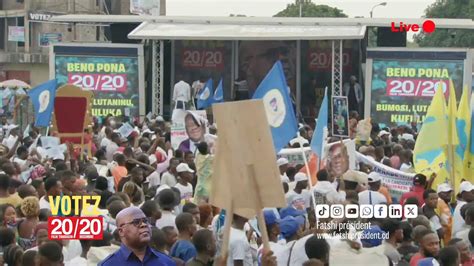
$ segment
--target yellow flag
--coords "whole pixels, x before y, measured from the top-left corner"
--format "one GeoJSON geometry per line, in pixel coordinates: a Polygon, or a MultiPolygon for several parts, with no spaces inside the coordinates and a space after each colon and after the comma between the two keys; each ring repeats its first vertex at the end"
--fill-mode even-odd
{"type": "Polygon", "coordinates": [[[464,86],[463,93],[459,105],[457,113],[457,119],[456,124],[459,143],[456,147],[455,151],[456,157],[462,162],[463,170],[461,178],[457,179],[456,186],[462,178],[468,180],[472,182],[474,178],[474,165],[472,165],[474,162],[474,156],[470,153],[471,145],[471,129],[472,125],[471,100],[470,99],[471,93],[467,86],[464,86]]]}
{"type": "Polygon", "coordinates": [[[450,79],[449,91],[448,106],[448,144],[452,145],[456,145],[459,144],[456,125],[457,108],[456,97],[456,92],[452,80],[450,79]]]}
{"type": "Polygon", "coordinates": [[[433,173],[439,173],[441,170],[446,168],[446,162],[447,158],[446,153],[446,148],[448,144],[448,121],[447,117],[445,99],[443,94],[442,83],[440,82],[435,94],[429,107],[424,121],[416,141],[413,158],[416,172],[429,176],[433,173]]]}

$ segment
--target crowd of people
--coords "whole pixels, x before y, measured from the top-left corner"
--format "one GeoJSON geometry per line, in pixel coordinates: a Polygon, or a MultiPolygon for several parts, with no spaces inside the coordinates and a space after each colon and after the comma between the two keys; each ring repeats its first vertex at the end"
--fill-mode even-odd
{"type": "MultiPolygon", "coordinates": [[[[474,186],[468,181],[463,181],[455,196],[451,184],[443,183],[432,189],[436,176],[415,175],[412,190],[397,198],[391,195],[382,178],[366,164],[358,163],[357,168],[341,173],[333,170],[341,167],[336,157],[347,154],[344,144],[336,144],[326,163],[326,168],[317,172],[317,183],[310,185],[310,176],[302,165],[296,165],[284,158],[275,159],[280,171],[287,207],[264,209],[264,216],[271,250],[263,249],[262,234],[256,221],[234,214],[227,251],[223,249],[223,232],[226,212],[208,203],[212,180],[212,164],[213,160],[212,143],[188,141],[188,145],[181,145],[176,149],[172,149],[170,123],[159,116],[131,122],[128,118],[107,116],[100,124],[96,118],[86,135],[92,157],[68,143],[66,152],[52,157],[47,156],[41,140],[42,131],[32,126],[26,132],[9,122],[6,116],[0,119],[3,142],[0,148],[0,251],[2,263],[10,266],[29,265],[224,265],[413,265],[472,266],[471,249],[474,243],[474,186]],[[99,211],[104,220],[102,240],[77,240],[49,241],[47,220],[51,215],[50,196],[61,197],[68,195],[100,195],[99,211]],[[415,204],[419,206],[418,217],[411,219],[317,218],[314,204],[415,204]],[[321,222],[337,224],[363,222],[371,225],[361,230],[350,227],[321,228],[321,222]],[[123,123],[131,123],[135,129],[126,139],[117,131],[123,123]],[[340,237],[346,232],[358,233],[346,238],[340,237]],[[375,237],[361,238],[365,233],[375,237]]],[[[366,140],[357,137],[358,117],[353,111],[349,122],[351,137],[356,139],[358,151],[376,161],[405,172],[414,172],[412,155],[417,135],[416,124],[411,127],[381,128],[374,122],[366,140]]],[[[288,148],[311,144],[312,128],[302,125],[296,140],[289,143],[288,148]]],[[[196,127],[205,130],[208,122],[193,116],[195,126],[186,128],[190,137],[196,127]]],[[[217,130],[214,126],[209,133],[214,136],[205,139],[217,139],[217,130]]],[[[78,212],[84,216],[88,213],[79,206],[78,212]]],[[[341,140],[329,138],[329,142],[337,142],[341,140]]]]}

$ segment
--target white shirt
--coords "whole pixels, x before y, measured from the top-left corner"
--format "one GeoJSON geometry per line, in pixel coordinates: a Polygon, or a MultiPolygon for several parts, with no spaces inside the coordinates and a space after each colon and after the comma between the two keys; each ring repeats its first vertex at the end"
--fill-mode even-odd
{"type": "MultiPolygon", "coordinates": [[[[277,243],[270,241],[269,243],[270,249],[273,253],[274,255],[277,259],[277,265],[286,265],[287,261],[279,260],[277,254],[284,254],[284,253],[287,249],[286,245],[284,244],[277,243]]],[[[263,245],[261,245],[258,250],[259,261],[261,261],[262,252],[263,248],[263,245]]]]}
{"type": "Polygon", "coordinates": [[[227,263],[228,266],[233,266],[235,260],[242,260],[244,266],[253,266],[254,264],[251,251],[251,247],[247,239],[247,237],[244,231],[239,229],[231,228],[229,244],[228,256],[227,263]]]}
{"type": "Polygon", "coordinates": [[[46,209],[51,210],[51,207],[49,202],[47,201],[46,201],[45,197],[47,196],[43,196],[39,201],[40,209],[46,209]]]}
{"type": "Polygon", "coordinates": [[[69,261],[65,262],[64,266],[87,266],[88,264],[87,258],[86,260],[85,258],[78,256],[80,257],[76,257],[69,261]]]}
{"type": "Polygon", "coordinates": [[[439,217],[436,215],[435,215],[429,219],[430,223],[431,229],[436,232],[438,230],[442,228],[442,227],[439,217]]]}
{"type": "Polygon", "coordinates": [[[177,183],[176,177],[168,171],[164,173],[161,178],[161,185],[168,185],[170,187],[174,187],[177,183]]]}
{"type": "Polygon", "coordinates": [[[116,151],[117,151],[119,147],[115,142],[111,142],[107,145],[106,150],[106,158],[109,162],[113,161],[113,157],[116,151]]]}
{"type": "Polygon", "coordinates": [[[411,164],[409,164],[403,163],[400,168],[400,171],[406,172],[410,172],[412,168],[411,164]]]}
{"type": "Polygon", "coordinates": [[[160,219],[156,221],[156,224],[155,224],[158,229],[162,229],[163,227],[170,226],[175,227],[173,228],[177,229],[175,222],[176,216],[171,212],[163,210],[162,213],[162,215],[160,219]]]}
{"type": "Polygon", "coordinates": [[[193,188],[191,184],[189,183],[185,186],[179,183],[177,183],[174,187],[178,189],[180,191],[181,197],[181,202],[184,206],[184,203],[190,201],[190,200],[193,196],[193,188]]]}
{"type": "Polygon", "coordinates": [[[194,94],[194,98],[198,98],[197,96],[200,91],[204,88],[205,83],[204,83],[199,80],[197,80],[193,82],[192,85],[193,90],[194,94]]]}
{"type": "Polygon", "coordinates": [[[463,240],[467,242],[465,243],[470,243],[469,238],[469,233],[471,229],[469,228],[467,228],[460,231],[461,232],[456,233],[455,238],[458,238],[463,240]]]}
{"type": "Polygon", "coordinates": [[[187,102],[191,100],[191,88],[189,84],[182,80],[180,81],[174,85],[173,96],[173,101],[180,101],[187,102]]]}
{"type": "Polygon", "coordinates": [[[359,193],[358,194],[359,204],[369,204],[371,205],[376,204],[387,203],[387,200],[385,196],[381,193],[376,191],[366,190],[359,193]]]}
{"type": "Polygon", "coordinates": [[[100,147],[102,148],[103,147],[107,147],[112,141],[110,140],[106,137],[102,139],[100,143],[100,147]]]}
{"type": "Polygon", "coordinates": [[[290,183],[290,180],[286,174],[286,172],[284,175],[280,175],[281,181],[281,182],[290,183]]]}
{"type": "Polygon", "coordinates": [[[153,171],[150,175],[146,177],[146,179],[149,183],[149,187],[157,186],[160,185],[160,174],[155,171],[153,171]]]}
{"type": "Polygon", "coordinates": [[[318,193],[324,195],[328,203],[342,203],[346,198],[346,193],[343,191],[338,192],[332,183],[328,181],[318,181],[314,187],[313,188],[313,193],[318,193]]]}
{"type": "Polygon", "coordinates": [[[452,236],[453,238],[456,234],[457,233],[466,228],[465,222],[460,213],[461,207],[467,203],[463,201],[458,201],[453,214],[453,221],[452,232],[452,236]]]}
{"type": "Polygon", "coordinates": [[[292,206],[297,209],[302,210],[303,210],[310,207],[311,199],[311,195],[309,191],[305,189],[303,190],[302,190],[301,194],[297,194],[294,190],[289,191],[285,196],[287,203],[288,206],[292,206]]]}
{"type": "Polygon", "coordinates": [[[18,164],[22,172],[23,171],[24,171],[28,169],[28,167],[27,160],[23,160],[17,157],[16,157],[12,160],[13,162],[18,164]]]}
{"type": "Polygon", "coordinates": [[[12,149],[18,138],[18,136],[9,135],[8,138],[4,139],[2,142],[2,144],[6,146],[10,149],[12,149]]]}

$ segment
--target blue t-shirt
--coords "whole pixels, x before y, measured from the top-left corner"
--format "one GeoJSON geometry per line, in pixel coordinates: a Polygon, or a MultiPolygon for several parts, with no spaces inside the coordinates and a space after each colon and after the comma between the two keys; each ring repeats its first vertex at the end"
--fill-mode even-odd
{"type": "Polygon", "coordinates": [[[176,264],[171,258],[164,254],[160,252],[148,247],[143,261],[140,261],[134,253],[123,244],[122,244],[119,250],[110,255],[102,261],[98,263],[98,266],[152,266],[156,265],[165,266],[176,266],[176,264]]]}
{"type": "Polygon", "coordinates": [[[190,241],[186,240],[180,240],[175,243],[171,249],[170,254],[171,258],[172,257],[178,258],[186,262],[193,258],[197,255],[197,252],[194,246],[190,241]]]}

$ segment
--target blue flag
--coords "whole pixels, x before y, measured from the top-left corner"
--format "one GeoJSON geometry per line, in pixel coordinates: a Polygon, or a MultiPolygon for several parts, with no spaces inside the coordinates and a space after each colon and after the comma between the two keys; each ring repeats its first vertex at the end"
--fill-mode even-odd
{"type": "Polygon", "coordinates": [[[217,88],[214,93],[213,99],[213,103],[219,103],[224,101],[223,94],[223,87],[222,82],[223,82],[222,78],[221,78],[217,87],[217,88]]]}
{"type": "Polygon", "coordinates": [[[318,157],[320,159],[322,158],[323,150],[323,145],[327,134],[328,128],[328,106],[327,91],[326,87],[324,97],[319,111],[318,116],[316,127],[312,137],[311,148],[312,150],[318,157]]]}
{"type": "Polygon", "coordinates": [[[55,95],[56,95],[57,81],[56,79],[45,82],[27,92],[33,105],[35,112],[35,127],[45,127],[49,126],[54,105],[55,95]]]}
{"type": "Polygon", "coordinates": [[[258,87],[253,95],[253,99],[261,99],[263,100],[267,117],[271,130],[274,146],[277,153],[288,144],[291,139],[295,137],[298,130],[297,122],[290,97],[282,65],[280,61],[277,61],[258,87]]]}
{"type": "Polygon", "coordinates": [[[205,86],[198,95],[197,100],[197,109],[205,109],[213,104],[213,82],[212,78],[206,82],[205,86]]]}

